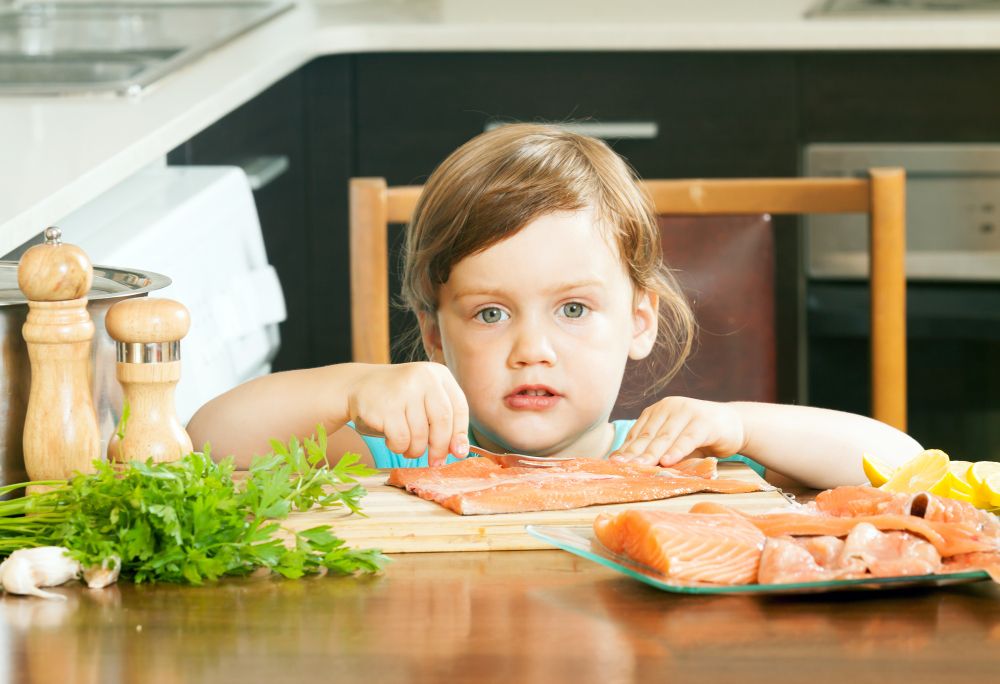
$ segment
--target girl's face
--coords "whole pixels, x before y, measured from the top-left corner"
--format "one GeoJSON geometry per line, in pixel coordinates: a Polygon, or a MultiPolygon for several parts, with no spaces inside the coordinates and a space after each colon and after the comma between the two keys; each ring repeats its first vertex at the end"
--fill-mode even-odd
{"type": "Polygon", "coordinates": [[[645,358],[656,340],[656,296],[646,292],[636,299],[631,282],[615,249],[602,234],[591,211],[549,213],[534,220],[510,238],[457,263],[439,292],[437,317],[421,316],[424,344],[430,358],[446,364],[467,396],[475,437],[488,448],[534,454],[602,457],[611,446],[613,431],[607,423],[620,387],[627,358],[645,358]]]}

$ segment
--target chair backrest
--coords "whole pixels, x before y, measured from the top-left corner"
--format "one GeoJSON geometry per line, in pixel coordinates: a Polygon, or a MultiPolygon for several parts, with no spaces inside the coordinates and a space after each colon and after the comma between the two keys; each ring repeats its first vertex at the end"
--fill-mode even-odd
{"type": "MultiPolygon", "coordinates": [[[[643,184],[658,214],[685,215],[864,213],[869,215],[872,417],[905,431],[906,427],[906,391],[905,171],[900,168],[871,169],[866,178],[697,179],[691,180],[646,180],[643,184]]],[[[409,222],[422,188],[418,186],[388,187],[383,178],[355,178],[350,181],[350,259],[353,360],[374,363],[390,363],[388,260],[388,224],[409,222]]]]}
{"type": "MultiPolygon", "coordinates": [[[[692,308],[698,326],[693,348],[684,365],[668,384],[654,383],[656,370],[666,349],[654,349],[653,358],[627,364],[612,419],[636,418],[643,408],[664,397],[678,395],[716,401],[742,400],[773,403],[779,401],[779,355],[775,224],[770,215],[691,215],[659,214],[657,220],[663,254],[692,308]]],[[[788,369],[799,367],[798,355],[793,351],[781,354],[780,365],[788,369]]],[[[788,303],[797,308],[798,300],[788,303]]]]}

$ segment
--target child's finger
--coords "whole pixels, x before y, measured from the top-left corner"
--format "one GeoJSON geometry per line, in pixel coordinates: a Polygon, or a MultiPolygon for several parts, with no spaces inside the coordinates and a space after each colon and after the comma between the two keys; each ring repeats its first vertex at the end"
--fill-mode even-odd
{"type": "Polygon", "coordinates": [[[665,421],[653,439],[649,441],[643,454],[656,458],[654,462],[659,462],[672,446],[677,438],[687,427],[691,420],[691,415],[686,412],[672,415],[665,421]]]}
{"type": "Polygon", "coordinates": [[[636,420],[633,425],[627,433],[623,444],[628,444],[637,437],[645,430],[645,426],[649,419],[649,411],[643,411],[636,420]]]}
{"type": "Polygon", "coordinates": [[[645,453],[649,444],[655,437],[665,419],[663,415],[658,412],[654,412],[651,414],[647,415],[640,430],[636,430],[639,426],[638,421],[629,434],[622,446],[617,450],[616,454],[638,456],[645,453]]]}
{"type": "Polygon", "coordinates": [[[683,460],[692,454],[704,441],[704,439],[691,433],[684,433],[678,437],[670,448],[666,450],[660,458],[660,465],[666,467],[671,466],[678,462],[683,460]]]}
{"type": "Polygon", "coordinates": [[[675,457],[679,460],[690,455],[697,449],[705,444],[707,440],[707,431],[703,428],[693,424],[691,427],[678,437],[668,454],[675,457]]]}
{"type": "MultiPolygon", "coordinates": [[[[386,447],[391,451],[398,454],[402,454],[409,448],[411,437],[409,428],[405,413],[401,413],[398,417],[390,419],[382,420],[381,431],[385,438],[386,447]]],[[[369,423],[372,428],[379,429],[376,425],[369,423]]]]}
{"type": "Polygon", "coordinates": [[[428,463],[432,466],[440,465],[446,461],[452,436],[453,414],[451,403],[445,392],[441,389],[431,392],[425,397],[424,406],[429,425],[428,454],[428,463]]]}
{"type": "Polygon", "coordinates": [[[409,442],[407,448],[402,454],[408,458],[420,458],[428,448],[428,419],[421,400],[419,404],[408,404],[405,412],[409,435],[409,442]]]}
{"type": "Polygon", "coordinates": [[[469,449],[468,433],[469,427],[469,411],[466,397],[456,382],[452,378],[451,382],[445,382],[445,389],[451,401],[453,415],[452,420],[452,433],[450,443],[450,453],[457,457],[462,458],[468,455],[469,449]]]}
{"type": "Polygon", "coordinates": [[[656,465],[657,461],[653,456],[646,454],[633,454],[629,453],[615,452],[609,456],[609,459],[621,462],[634,463],[642,465],[656,465]]]}
{"type": "Polygon", "coordinates": [[[660,458],[660,465],[669,466],[674,464],[694,453],[698,448],[704,444],[707,434],[705,430],[700,428],[692,423],[677,438],[671,446],[660,458]]]}

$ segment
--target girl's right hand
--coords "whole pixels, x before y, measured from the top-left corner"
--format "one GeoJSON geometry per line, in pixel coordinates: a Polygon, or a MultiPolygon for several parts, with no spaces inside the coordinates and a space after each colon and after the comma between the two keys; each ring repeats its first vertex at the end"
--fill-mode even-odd
{"type": "Polygon", "coordinates": [[[467,400],[448,368],[442,364],[431,362],[416,362],[402,364],[366,366],[352,384],[349,396],[349,418],[385,435],[387,448],[408,458],[420,458],[427,450],[429,465],[443,465],[448,454],[463,457],[468,454],[468,430],[469,412],[467,400]]]}

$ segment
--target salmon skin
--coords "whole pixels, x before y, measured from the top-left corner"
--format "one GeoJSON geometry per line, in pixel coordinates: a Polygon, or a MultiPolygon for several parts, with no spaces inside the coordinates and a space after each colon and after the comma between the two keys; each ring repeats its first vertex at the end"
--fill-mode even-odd
{"type": "MultiPolygon", "coordinates": [[[[678,470],[611,461],[574,459],[552,466],[503,468],[486,459],[470,458],[440,467],[391,469],[387,482],[463,515],[510,513],[579,508],[593,505],[657,500],[698,492],[743,493],[763,490],[762,485],[734,480],[712,479],[682,472],[678,470]]],[[[683,467],[691,472],[715,472],[715,458],[707,462],[687,464],[683,467]]]]}

